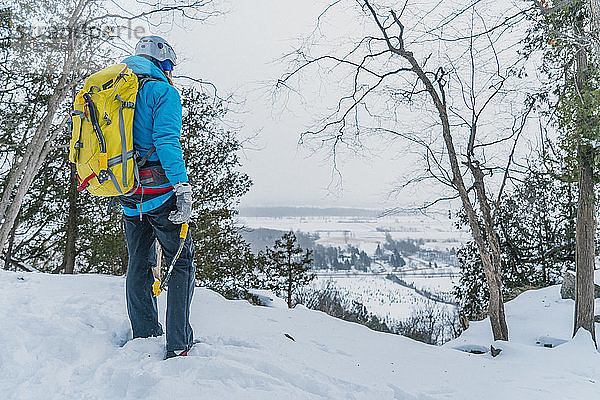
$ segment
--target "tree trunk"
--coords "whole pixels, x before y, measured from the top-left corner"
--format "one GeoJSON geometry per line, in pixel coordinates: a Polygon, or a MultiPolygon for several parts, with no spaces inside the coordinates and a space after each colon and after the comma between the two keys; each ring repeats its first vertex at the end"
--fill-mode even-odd
{"type": "Polygon", "coordinates": [[[474,156],[471,151],[468,156],[468,166],[471,171],[474,178],[474,187],[479,201],[479,205],[487,239],[487,243],[480,240],[477,244],[481,255],[483,247],[485,248],[486,258],[482,257],[482,262],[488,285],[489,293],[488,313],[491,322],[493,334],[495,340],[508,340],[508,328],[506,322],[504,311],[504,304],[502,288],[502,261],[500,245],[500,240],[495,229],[495,222],[485,188],[484,174],[478,162],[473,160],[474,156]]]}
{"type": "MultiPolygon", "coordinates": [[[[33,139],[30,143],[25,155],[16,170],[11,176],[4,194],[0,203],[0,219],[3,219],[0,229],[0,254],[2,253],[8,236],[20,210],[24,199],[36,176],[50,149],[51,143],[55,138],[63,126],[58,126],[54,132],[48,137],[48,131],[51,126],[52,119],[57,110],[57,104],[49,103],[49,108],[44,119],[40,124],[33,139]],[[11,197],[12,192],[16,187],[16,193],[11,197]]],[[[63,91],[57,91],[50,101],[62,102],[67,94],[58,94],[63,91]]]]}
{"type": "Polygon", "coordinates": [[[16,233],[16,230],[18,226],[18,222],[16,222],[13,226],[10,233],[9,239],[8,246],[5,258],[5,262],[4,269],[7,270],[11,269],[12,251],[13,251],[14,241],[16,233]]]}
{"type": "MultiPolygon", "coordinates": [[[[576,229],[576,282],[574,328],[573,335],[575,335],[579,328],[584,328],[590,332],[595,343],[594,310],[594,282],[595,248],[594,238],[596,225],[595,218],[594,167],[595,150],[589,145],[578,143],[577,152],[579,196],[578,201],[576,229]]],[[[580,94],[584,91],[589,78],[588,67],[588,55],[585,48],[580,48],[575,55],[576,66],[575,79],[575,84],[580,94]]],[[[576,122],[582,126],[586,126],[590,121],[585,120],[576,122]]],[[[578,21],[577,29],[582,30],[582,22],[578,21]]]]}
{"type": "Polygon", "coordinates": [[[414,57],[411,52],[400,51],[399,54],[409,61],[418,77],[425,86],[433,101],[438,111],[442,127],[442,133],[446,147],[452,172],[452,183],[459,195],[466,214],[471,232],[481,257],[490,293],[489,314],[494,340],[508,340],[508,328],[506,323],[502,293],[501,260],[498,239],[491,217],[491,213],[488,209],[488,219],[485,215],[485,209],[488,208],[484,182],[475,172],[480,170],[471,168],[477,183],[476,187],[480,202],[480,207],[484,213],[486,226],[487,240],[482,232],[477,215],[473,206],[464,182],[452,136],[451,129],[446,107],[445,94],[441,85],[439,94],[414,57]]]}
{"type": "Polygon", "coordinates": [[[594,47],[596,53],[600,52],[600,34],[599,36],[600,28],[600,0],[589,0],[588,6],[590,11],[591,21],[591,30],[594,34],[591,36],[594,47]]]}
{"type": "Polygon", "coordinates": [[[0,202],[0,254],[2,254],[9,233],[21,208],[23,200],[31,185],[39,169],[50,149],[50,144],[62,128],[61,123],[51,135],[49,132],[58,109],[66,97],[76,85],[76,81],[71,76],[72,71],[76,68],[76,64],[79,53],[76,42],[77,36],[75,30],[87,1],[83,0],[78,0],[68,24],[67,29],[70,33],[67,43],[67,53],[62,68],[62,74],[51,97],[49,98],[47,108],[30,141],[23,157],[9,178],[0,202]]]}
{"type": "Polygon", "coordinates": [[[491,264],[486,266],[482,259],[482,264],[484,264],[484,270],[487,282],[488,283],[489,295],[488,314],[490,318],[491,326],[494,340],[508,340],[508,329],[505,316],[501,274],[497,272],[497,269],[489,258],[487,262],[491,264]]]}
{"type": "Polygon", "coordinates": [[[590,332],[595,343],[594,314],[594,263],[595,257],[594,238],[596,225],[595,216],[595,199],[593,173],[594,153],[593,149],[588,146],[578,145],[578,156],[579,193],[576,232],[576,276],[575,309],[574,328],[573,335],[575,335],[579,328],[584,328],[590,332]]]}
{"type": "Polygon", "coordinates": [[[291,254],[289,254],[288,257],[288,283],[287,294],[288,294],[287,298],[288,308],[292,308],[292,267],[291,254]]]}
{"type": "Polygon", "coordinates": [[[69,192],[68,194],[69,208],[66,228],[67,230],[65,251],[63,261],[63,267],[65,274],[74,274],[74,269],[76,254],[76,244],[78,233],[78,217],[79,211],[77,205],[77,178],[75,166],[71,163],[70,168],[69,192]]]}

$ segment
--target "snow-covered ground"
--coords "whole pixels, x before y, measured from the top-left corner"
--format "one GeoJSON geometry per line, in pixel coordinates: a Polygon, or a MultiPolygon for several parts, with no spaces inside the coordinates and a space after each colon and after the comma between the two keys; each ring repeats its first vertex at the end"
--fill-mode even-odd
{"type": "MultiPolygon", "coordinates": [[[[388,400],[475,399],[497,400],[514,399],[597,399],[600,395],[600,355],[585,335],[553,349],[537,346],[534,341],[541,335],[569,341],[574,301],[560,299],[557,287],[525,293],[506,305],[511,342],[494,344],[504,350],[499,356],[469,354],[452,348],[461,345],[490,346],[488,322],[475,323],[462,337],[444,347],[428,346],[403,337],[380,333],[300,307],[294,309],[257,307],[243,301],[228,301],[208,290],[198,288],[192,306],[192,324],[199,342],[191,351],[189,357],[163,361],[163,337],[131,340],[125,307],[123,278],[95,275],[64,276],[0,271],[0,284],[3,290],[0,300],[0,344],[0,398],[5,399],[223,399],[273,400],[342,399],[388,400]]],[[[160,310],[164,311],[164,296],[160,297],[160,310]]]]}
{"type": "MultiPolygon", "coordinates": [[[[537,290],[526,291],[510,302],[506,303],[506,311],[509,328],[509,335],[511,343],[527,346],[534,346],[536,342],[569,340],[573,331],[574,308],[574,300],[561,300],[560,291],[560,284],[537,290]]],[[[489,320],[471,322],[469,329],[458,338],[444,345],[451,347],[470,344],[483,345],[491,341],[492,337],[489,320]]],[[[600,314],[600,299],[597,299],[595,304],[596,314],[600,314]]],[[[600,324],[596,324],[596,337],[600,340],[600,324]]],[[[600,375],[598,375],[598,382],[600,385],[600,375]]]]}

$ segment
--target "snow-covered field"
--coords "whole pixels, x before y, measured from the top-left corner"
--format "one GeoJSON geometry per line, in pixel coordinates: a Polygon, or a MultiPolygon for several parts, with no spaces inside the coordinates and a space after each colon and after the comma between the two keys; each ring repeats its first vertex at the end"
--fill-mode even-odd
{"type": "MultiPolygon", "coordinates": [[[[535,340],[541,335],[569,341],[574,301],[560,299],[558,287],[528,292],[507,304],[507,316],[512,340],[494,345],[503,349],[499,356],[469,354],[452,348],[463,345],[490,347],[489,328],[487,321],[475,324],[460,338],[443,347],[428,346],[403,337],[380,333],[300,307],[294,309],[257,307],[243,301],[228,301],[208,290],[198,288],[192,306],[192,324],[199,342],[191,351],[189,357],[162,361],[164,337],[131,340],[125,306],[123,278],[95,275],[64,276],[0,271],[0,285],[4,289],[0,301],[0,344],[0,398],[5,399],[150,399],[271,400],[344,399],[386,400],[479,399],[494,400],[517,399],[597,399],[600,395],[600,355],[585,334],[556,348],[546,348],[536,345],[535,340]]],[[[164,296],[160,297],[160,310],[164,311],[164,296]]]]}
{"type": "Polygon", "coordinates": [[[402,279],[408,283],[412,284],[417,288],[426,290],[434,293],[445,294],[449,294],[453,291],[455,286],[459,281],[459,277],[440,277],[442,278],[434,277],[415,277],[410,275],[408,276],[402,276],[402,279]]]}
{"type": "Polygon", "coordinates": [[[427,215],[415,214],[379,217],[379,218],[326,216],[318,217],[239,217],[239,223],[250,228],[262,228],[299,231],[319,234],[320,238],[317,242],[323,245],[337,247],[345,247],[348,243],[365,251],[371,256],[374,252],[378,243],[384,243],[387,232],[394,240],[411,239],[416,240],[423,239],[425,248],[444,250],[458,247],[469,239],[468,231],[456,229],[453,222],[443,213],[431,213],[427,215]]]}
{"type": "Polygon", "coordinates": [[[358,276],[354,277],[319,277],[309,286],[316,289],[323,289],[332,283],[345,299],[356,300],[363,304],[369,312],[383,319],[386,323],[394,325],[409,318],[416,311],[429,307],[435,307],[454,308],[443,304],[439,304],[417,293],[413,289],[402,286],[387,279],[383,276],[358,276]]]}

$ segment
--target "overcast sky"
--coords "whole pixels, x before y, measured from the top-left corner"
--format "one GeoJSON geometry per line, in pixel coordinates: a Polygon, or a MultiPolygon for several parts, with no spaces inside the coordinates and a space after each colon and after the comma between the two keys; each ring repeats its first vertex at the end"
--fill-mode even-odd
{"type": "MultiPolygon", "coordinates": [[[[242,201],[242,206],[335,206],[385,208],[419,206],[443,196],[444,185],[419,185],[389,197],[398,183],[415,177],[424,172],[423,149],[408,148],[407,142],[361,136],[366,149],[357,154],[344,151],[338,154],[336,165],[341,177],[334,172],[333,161],[328,155],[329,146],[314,155],[308,145],[298,145],[301,132],[314,127],[318,117],[325,117],[335,107],[339,98],[348,94],[347,85],[352,83],[353,71],[336,68],[334,73],[316,68],[306,71],[302,79],[294,85],[301,97],[291,91],[289,98],[272,98],[274,82],[292,68],[291,63],[281,61],[282,56],[298,48],[302,39],[315,32],[318,45],[309,46],[310,55],[338,54],[351,48],[365,35],[377,35],[377,28],[367,16],[362,20],[352,1],[313,0],[220,0],[226,2],[225,14],[202,23],[186,21],[180,26],[163,25],[164,31],[148,30],[166,36],[178,53],[177,74],[189,75],[215,84],[221,96],[234,95],[235,99],[246,101],[230,117],[231,125],[242,141],[256,135],[254,142],[247,145],[242,158],[244,168],[255,184],[242,201]],[[322,20],[319,31],[315,30],[318,16],[332,3],[336,4],[322,20]]],[[[481,2],[476,19],[465,13],[463,0],[422,0],[406,8],[403,18],[406,23],[405,38],[419,59],[431,59],[430,64],[453,67],[446,91],[454,117],[454,141],[457,149],[464,148],[469,135],[460,122],[470,116],[471,108],[466,99],[464,82],[471,81],[470,59],[464,40],[432,40],[439,32],[431,33],[432,26],[444,32],[444,36],[462,38],[471,25],[482,31],[501,23],[524,2],[517,0],[495,3],[493,9],[481,2]]],[[[438,155],[445,161],[445,149],[439,132],[437,114],[424,98],[414,99],[409,108],[392,99],[388,102],[374,95],[368,104],[369,112],[361,111],[361,124],[370,117],[372,123],[423,140],[441,151],[438,155]],[[371,117],[371,110],[393,119],[371,117]]],[[[474,43],[473,61],[479,66],[473,79],[478,105],[493,91],[497,80],[496,61],[505,69],[522,59],[515,44],[524,34],[524,24],[494,32],[496,39],[484,35],[474,43]]],[[[523,104],[528,82],[514,79],[503,86],[503,95],[495,96],[479,123],[479,145],[509,134],[523,104]]],[[[483,146],[478,155],[490,165],[504,167],[511,143],[504,142],[492,148],[483,146]]],[[[524,134],[514,159],[526,157],[537,144],[524,134]]],[[[387,81],[391,88],[412,83],[413,78],[402,75],[387,81]]],[[[526,132],[540,130],[536,122],[527,126],[526,132]]],[[[494,174],[495,184],[499,185],[502,174],[494,174]]]]}
{"type": "Polygon", "coordinates": [[[342,175],[342,187],[332,172],[333,162],[323,154],[311,156],[308,148],[298,145],[299,135],[315,118],[300,106],[289,104],[285,108],[280,101],[273,106],[268,84],[280,76],[288,66],[276,60],[294,48],[298,38],[307,36],[315,27],[317,17],[325,7],[326,1],[268,0],[247,0],[230,2],[227,14],[202,24],[188,24],[165,34],[176,49],[181,60],[178,71],[213,82],[222,94],[234,93],[238,98],[245,99],[244,113],[230,116],[242,124],[239,137],[246,138],[258,132],[257,140],[245,153],[243,161],[245,170],[255,183],[241,204],[247,206],[267,205],[388,207],[397,203],[386,200],[395,180],[406,163],[396,155],[378,151],[365,158],[343,155],[338,159],[338,166],[342,175]]]}

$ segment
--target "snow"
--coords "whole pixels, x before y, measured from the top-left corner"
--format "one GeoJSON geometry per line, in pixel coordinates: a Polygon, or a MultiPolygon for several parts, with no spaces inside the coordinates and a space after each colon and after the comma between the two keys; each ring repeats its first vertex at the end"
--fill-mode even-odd
{"type": "MultiPolygon", "coordinates": [[[[410,284],[412,284],[417,288],[426,290],[433,293],[446,294],[451,294],[455,287],[459,281],[459,277],[425,277],[427,278],[408,276],[400,276],[403,280],[410,284]]],[[[455,270],[452,272],[456,272],[455,270]]]]}
{"type": "MultiPolygon", "coordinates": [[[[570,340],[573,328],[574,306],[574,301],[569,299],[561,299],[560,292],[560,284],[550,287],[533,291],[526,291],[505,305],[505,310],[507,317],[510,342],[531,346],[535,344],[541,337],[565,340],[570,340]]],[[[452,347],[457,344],[473,344],[482,345],[490,342],[492,337],[489,319],[477,322],[471,322],[470,328],[457,339],[444,345],[452,347]]],[[[600,324],[596,324],[596,337],[600,339],[600,324]]],[[[596,299],[595,310],[600,310],[600,299],[596,299]]]]}
{"type": "MultiPolygon", "coordinates": [[[[4,290],[0,299],[0,344],[0,391],[2,399],[257,399],[360,399],[377,400],[485,399],[591,399],[600,397],[600,356],[584,331],[570,340],[573,300],[560,300],[558,287],[526,292],[507,305],[508,324],[511,330],[511,342],[493,343],[503,351],[494,359],[489,353],[477,355],[457,350],[452,346],[474,344],[486,349],[490,346],[488,322],[476,323],[460,338],[444,347],[429,346],[403,337],[371,331],[365,327],[339,320],[303,307],[292,309],[253,306],[244,301],[228,301],[211,291],[198,287],[192,306],[192,324],[199,342],[190,352],[190,357],[163,360],[164,337],[131,340],[124,299],[124,278],[96,275],[56,276],[37,273],[17,273],[0,271],[0,284],[4,290]],[[534,343],[541,335],[569,341],[555,348],[544,348],[534,343]]],[[[160,297],[160,311],[163,319],[165,295],[160,297]]]]}
{"type": "MultiPolygon", "coordinates": [[[[382,276],[352,275],[346,275],[339,274],[338,278],[334,276],[322,277],[317,274],[317,278],[309,287],[316,289],[323,289],[332,284],[342,295],[345,300],[357,300],[364,305],[367,311],[394,325],[409,318],[416,312],[423,309],[436,306],[449,309],[453,307],[429,299],[417,293],[412,289],[398,284],[382,276]]],[[[419,278],[426,280],[435,278],[419,278]]]]}
{"type": "Polygon", "coordinates": [[[318,234],[320,239],[316,242],[324,246],[343,247],[350,244],[372,255],[379,243],[385,243],[386,233],[396,240],[425,240],[424,248],[442,250],[448,250],[452,248],[460,248],[470,237],[467,231],[456,229],[452,220],[448,219],[447,214],[433,212],[426,215],[416,214],[385,216],[377,218],[328,216],[310,217],[238,217],[239,223],[249,228],[266,228],[285,231],[290,230],[318,234]]]}

